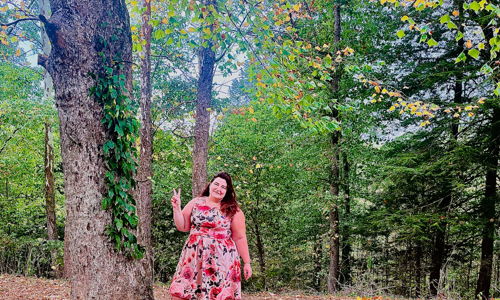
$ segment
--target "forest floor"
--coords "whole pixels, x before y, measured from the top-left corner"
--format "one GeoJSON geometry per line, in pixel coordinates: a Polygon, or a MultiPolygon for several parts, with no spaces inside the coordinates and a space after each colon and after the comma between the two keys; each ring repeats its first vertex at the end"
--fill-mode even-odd
{"type": "MultiPolygon", "coordinates": [[[[69,299],[70,291],[68,282],[63,280],[55,280],[32,277],[18,276],[14,275],[0,274],[0,299],[5,300],[56,300],[69,299]]],[[[243,300],[262,300],[266,299],[287,300],[293,300],[297,299],[304,300],[326,299],[337,300],[354,300],[358,299],[367,300],[386,299],[381,297],[366,298],[362,298],[323,296],[298,294],[294,293],[276,294],[268,292],[267,293],[251,294],[243,294],[243,300]]],[[[155,285],[154,290],[155,300],[171,300],[167,292],[169,288],[165,285],[155,285]]]]}

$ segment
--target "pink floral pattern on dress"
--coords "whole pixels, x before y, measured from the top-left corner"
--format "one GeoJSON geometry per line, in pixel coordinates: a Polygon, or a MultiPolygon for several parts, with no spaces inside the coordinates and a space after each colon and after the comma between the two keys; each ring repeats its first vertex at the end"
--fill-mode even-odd
{"type": "Polygon", "coordinates": [[[241,300],[241,270],[240,259],[234,242],[231,238],[231,219],[224,216],[218,208],[212,208],[206,205],[204,199],[199,199],[193,207],[191,215],[191,227],[190,234],[183,248],[169,291],[172,296],[192,300],[200,299],[207,300],[241,300]]]}

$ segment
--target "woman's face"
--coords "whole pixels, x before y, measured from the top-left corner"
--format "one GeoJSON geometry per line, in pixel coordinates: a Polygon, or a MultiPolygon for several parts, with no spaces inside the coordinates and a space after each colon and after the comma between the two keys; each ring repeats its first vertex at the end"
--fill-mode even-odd
{"type": "Polygon", "coordinates": [[[225,179],[218,177],[211,182],[209,190],[210,190],[210,196],[213,198],[217,199],[221,199],[225,196],[227,189],[227,184],[225,179]]]}

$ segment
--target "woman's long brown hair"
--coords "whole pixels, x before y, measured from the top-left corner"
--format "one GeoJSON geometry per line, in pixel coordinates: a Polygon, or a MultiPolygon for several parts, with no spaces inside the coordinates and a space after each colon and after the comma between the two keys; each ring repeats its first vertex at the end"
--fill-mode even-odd
{"type": "Polygon", "coordinates": [[[231,177],[228,173],[224,172],[220,172],[213,177],[210,182],[206,187],[201,194],[201,196],[209,196],[210,192],[209,188],[211,183],[217,178],[221,178],[225,180],[227,185],[226,188],[226,193],[221,202],[221,210],[224,215],[228,217],[232,218],[238,210],[239,206],[236,200],[236,196],[233,185],[231,177]]]}

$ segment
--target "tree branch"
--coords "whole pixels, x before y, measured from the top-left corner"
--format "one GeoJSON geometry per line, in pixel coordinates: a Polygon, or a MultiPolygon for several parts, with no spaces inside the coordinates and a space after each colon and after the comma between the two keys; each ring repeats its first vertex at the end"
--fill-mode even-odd
{"type": "Polygon", "coordinates": [[[22,18],[24,19],[19,19],[15,21],[8,23],[0,23],[0,26],[7,26],[7,27],[15,25],[20,22],[23,21],[42,21],[38,18],[22,18]]]}

